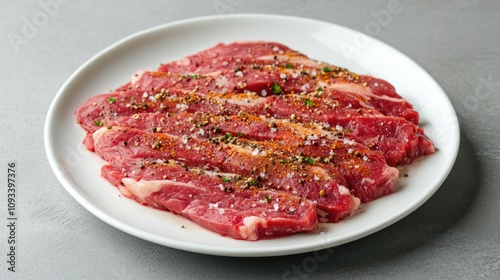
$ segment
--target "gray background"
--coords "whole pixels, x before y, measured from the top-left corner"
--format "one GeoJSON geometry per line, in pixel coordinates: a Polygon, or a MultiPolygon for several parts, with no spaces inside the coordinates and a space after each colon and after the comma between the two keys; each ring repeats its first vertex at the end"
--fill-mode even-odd
{"type": "MultiPolygon", "coordinates": [[[[374,14],[389,7],[386,1],[243,1],[234,0],[146,1],[68,1],[57,5],[58,10],[47,16],[47,22],[35,32],[23,34],[23,26],[44,11],[40,4],[54,1],[2,1],[0,5],[0,92],[1,96],[0,147],[2,170],[6,175],[6,163],[13,160],[18,163],[18,273],[8,273],[6,269],[6,226],[0,226],[0,278],[47,279],[279,279],[333,279],[350,278],[373,279],[472,279],[486,277],[500,280],[500,180],[497,174],[500,164],[499,136],[500,74],[500,2],[483,0],[455,1],[417,1],[401,0],[402,12],[391,16],[391,20],[374,36],[405,53],[430,73],[446,91],[457,111],[461,125],[461,146],[456,163],[448,178],[434,196],[419,209],[401,221],[371,236],[332,249],[332,255],[306,271],[301,267],[317,255],[310,253],[282,257],[260,258],[232,258],[201,255],[160,246],[126,234],[104,223],[81,207],[63,188],[53,174],[46,159],[43,143],[43,128],[46,112],[58,89],[74,70],[96,53],[116,41],[130,34],[147,28],[185,18],[222,13],[268,13],[303,16],[332,22],[362,31],[369,22],[376,20],[374,14]],[[23,37],[22,41],[11,42],[12,33],[23,37]],[[302,274],[294,272],[294,267],[299,267],[302,274]]],[[[0,179],[0,225],[7,222],[6,179],[0,179]]]]}

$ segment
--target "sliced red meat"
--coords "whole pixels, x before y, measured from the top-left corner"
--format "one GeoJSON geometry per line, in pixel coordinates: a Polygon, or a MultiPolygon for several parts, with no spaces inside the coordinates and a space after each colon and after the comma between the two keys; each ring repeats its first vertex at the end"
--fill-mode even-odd
{"type": "Polygon", "coordinates": [[[188,218],[203,227],[222,235],[238,239],[253,240],[271,238],[301,232],[315,231],[318,224],[316,209],[312,202],[295,195],[280,191],[274,191],[242,189],[246,180],[235,174],[210,173],[199,170],[187,170],[181,165],[171,162],[139,160],[133,161],[126,159],[102,166],[102,175],[119,188],[124,195],[148,206],[159,209],[165,209],[188,218]]]}
{"type": "Polygon", "coordinates": [[[332,164],[337,167],[345,178],[349,189],[354,196],[360,198],[362,202],[367,202],[392,192],[398,175],[398,170],[387,165],[383,155],[351,140],[355,137],[345,137],[344,133],[327,128],[323,125],[293,123],[287,120],[270,119],[244,114],[237,116],[217,116],[201,113],[182,113],[168,116],[157,114],[139,114],[134,117],[123,117],[107,122],[108,125],[135,128],[145,131],[162,132],[180,136],[184,135],[201,138],[227,140],[234,144],[241,144],[256,147],[260,150],[273,150],[285,157],[289,157],[288,162],[300,155],[313,158],[322,163],[332,164]],[[248,141],[248,139],[261,141],[248,141]]]}
{"type": "Polygon", "coordinates": [[[279,52],[295,52],[286,46],[280,43],[270,42],[255,41],[253,42],[240,42],[229,44],[219,43],[214,47],[197,53],[180,60],[163,64],[159,67],[159,71],[165,72],[182,73],[188,74],[191,73],[206,73],[234,67],[234,63],[239,63],[243,59],[252,59],[252,58],[264,56],[279,52]]]}
{"type": "Polygon", "coordinates": [[[358,207],[359,199],[352,196],[347,188],[345,179],[335,167],[318,164],[308,164],[308,162],[280,162],[280,157],[272,151],[261,150],[248,146],[242,146],[193,138],[184,135],[180,137],[164,133],[149,133],[136,129],[124,127],[113,127],[109,128],[102,128],[94,133],[94,145],[96,153],[108,161],[127,159],[133,159],[150,158],[166,160],[172,159],[185,163],[186,166],[239,174],[251,178],[247,183],[247,187],[253,187],[283,190],[306,198],[316,203],[322,218],[335,222],[352,213],[358,207]]]}
{"type": "Polygon", "coordinates": [[[318,220],[335,222],[352,213],[359,206],[359,201],[368,202],[393,191],[398,172],[393,166],[411,163],[416,157],[434,153],[434,146],[418,125],[419,116],[410,103],[403,99],[387,81],[350,72],[346,69],[312,59],[281,44],[270,42],[240,42],[229,44],[221,44],[178,61],[161,65],[157,72],[142,71],[135,74],[130,81],[115,91],[89,98],[76,110],[77,120],[88,132],[83,143],[110,163],[102,168],[102,174],[125,194],[141,203],[181,215],[217,233],[239,239],[253,240],[315,230],[318,220]]]}
{"type": "MultiPolygon", "coordinates": [[[[393,86],[386,81],[369,76],[358,75],[340,67],[311,59],[306,56],[283,45],[272,42],[242,42],[227,45],[219,44],[212,48],[198,53],[181,60],[161,65],[157,71],[174,74],[208,74],[215,77],[220,87],[219,90],[251,90],[259,93],[263,90],[268,93],[273,93],[273,84],[280,85],[284,93],[293,92],[310,92],[322,87],[327,91],[340,91],[344,94],[340,98],[348,103],[348,95],[358,95],[360,99],[365,99],[360,105],[372,106],[386,115],[402,117],[418,125],[418,113],[414,111],[412,105],[397,94],[393,86]]],[[[134,85],[144,88],[150,88],[139,79],[134,85]]],[[[163,86],[170,89],[171,84],[163,86]]],[[[203,88],[205,81],[199,86],[203,88]]]]}
{"type": "Polygon", "coordinates": [[[374,85],[373,89],[364,85],[369,83],[355,83],[344,81],[332,81],[331,74],[314,70],[306,70],[288,69],[274,65],[265,65],[255,69],[255,66],[243,66],[236,68],[236,71],[220,71],[208,74],[184,75],[173,73],[150,72],[142,71],[136,74],[131,83],[120,89],[125,89],[129,87],[146,89],[152,91],[175,88],[205,92],[213,91],[218,92],[234,92],[238,93],[250,91],[255,92],[264,97],[276,94],[283,94],[306,93],[313,96],[320,96],[324,99],[334,99],[338,106],[344,108],[351,108],[376,109],[385,115],[402,117],[416,124],[418,123],[418,114],[408,102],[400,97],[393,97],[374,93],[387,85],[381,81],[374,82],[372,77],[365,79],[374,85]]]}
{"type": "Polygon", "coordinates": [[[402,118],[385,116],[373,110],[345,108],[338,107],[335,100],[324,100],[320,98],[294,94],[284,95],[277,95],[264,98],[249,94],[207,94],[188,92],[181,90],[175,90],[152,93],[139,89],[131,89],[124,91],[96,96],[87,100],[77,111],[77,118],[84,128],[92,132],[101,126],[106,126],[106,120],[113,120],[120,116],[128,116],[143,112],[154,113],[204,112],[219,115],[237,115],[243,112],[252,114],[291,120],[305,123],[314,122],[325,122],[332,126],[340,125],[347,130],[353,131],[365,145],[382,152],[391,166],[409,163],[418,156],[434,153],[434,147],[428,138],[424,136],[420,128],[402,118]],[[385,124],[392,124],[388,129],[385,124]],[[376,138],[373,133],[378,133],[376,138]]]}
{"type": "Polygon", "coordinates": [[[347,119],[339,120],[338,124],[343,126],[351,132],[363,139],[363,143],[369,147],[374,148],[383,152],[388,164],[392,166],[412,163],[411,162],[419,156],[433,154],[435,150],[434,146],[428,137],[424,134],[422,129],[408,122],[401,118],[387,117],[381,117],[361,116],[355,119],[347,119]],[[385,137],[388,135],[392,137],[385,137]]]}

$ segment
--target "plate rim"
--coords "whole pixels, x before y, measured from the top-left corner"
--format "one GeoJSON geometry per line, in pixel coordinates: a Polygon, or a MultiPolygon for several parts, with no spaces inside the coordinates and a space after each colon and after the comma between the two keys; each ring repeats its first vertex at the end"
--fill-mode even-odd
{"type": "Polygon", "coordinates": [[[232,250],[232,248],[223,248],[206,245],[201,245],[182,241],[163,238],[151,233],[136,228],[114,218],[86,199],[65,175],[60,164],[51,140],[53,136],[51,132],[55,126],[55,122],[51,121],[64,97],[64,93],[81,73],[91,65],[97,62],[104,56],[119,46],[138,40],[151,33],[188,24],[199,24],[205,21],[211,21],[223,19],[239,20],[248,19],[255,19],[304,21],[314,24],[332,26],[352,32],[360,32],[331,22],[302,17],[267,14],[258,14],[244,14],[214,15],[190,18],[185,19],[155,26],[133,33],[117,41],[95,54],[72,73],[63,84],[54,97],[47,113],[44,129],[44,144],[47,157],[50,165],[58,180],[72,197],[89,212],[106,223],[122,231],[142,239],[162,245],[177,249],[193,252],[212,255],[242,257],[281,256],[302,253],[344,244],[362,238],[389,226],[409,215],[427,201],[440,187],[449,175],[458,155],[460,141],[459,124],[455,110],[447,94],[429,73],[418,64],[400,51],[376,38],[366,35],[376,43],[403,57],[421,72],[425,74],[434,87],[440,90],[450,110],[451,121],[458,126],[452,138],[454,148],[452,158],[448,159],[447,166],[443,171],[435,187],[429,189],[422,194],[423,199],[403,209],[396,215],[389,216],[373,225],[367,230],[360,229],[340,241],[324,242],[324,246],[318,248],[318,244],[314,241],[315,249],[306,243],[302,243],[284,248],[245,248],[245,252],[232,250]]]}

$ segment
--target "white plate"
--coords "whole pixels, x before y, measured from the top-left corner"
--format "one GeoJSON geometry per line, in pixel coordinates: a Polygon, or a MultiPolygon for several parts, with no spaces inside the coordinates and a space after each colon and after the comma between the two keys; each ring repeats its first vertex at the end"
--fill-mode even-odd
{"type": "Polygon", "coordinates": [[[184,250],[208,254],[230,256],[271,256],[292,254],[311,251],[338,245],[358,239],[388,226],[403,218],[424,203],[440,186],[450,171],[457,154],[459,143],[458,122],[453,108],[442,89],[426,72],[410,59],[390,46],[352,30],[330,23],[301,18],[267,15],[232,15],[191,19],[164,25],[143,31],[128,37],[107,48],[82,65],[64,84],[56,96],[49,110],[45,127],[45,146],[48,159],[55,174],[67,191],[90,212],[107,223],[129,234],[160,244],[184,250]],[[223,237],[202,228],[187,220],[169,213],[148,208],[120,196],[117,189],[100,177],[100,166],[105,163],[94,154],[86,150],[81,143],[85,133],[75,122],[74,110],[87,98],[124,84],[134,72],[140,69],[156,69],[160,63],[179,59],[222,42],[228,43],[239,40],[266,40],[280,42],[313,58],[348,68],[353,71],[386,79],[393,84],[401,95],[410,101],[421,114],[421,124],[438,148],[438,152],[405,168],[404,172],[409,174],[409,178],[400,178],[398,189],[395,193],[363,206],[365,211],[336,224],[322,226],[318,232],[255,242],[241,241],[223,237]]]}

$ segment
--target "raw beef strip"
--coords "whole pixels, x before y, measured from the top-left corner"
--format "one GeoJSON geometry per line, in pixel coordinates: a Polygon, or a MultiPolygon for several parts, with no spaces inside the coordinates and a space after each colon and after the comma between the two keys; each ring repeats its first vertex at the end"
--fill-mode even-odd
{"type": "Polygon", "coordinates": [[[133,161],[126,159],[102,166],[102,175],[119,188],[124,195],[148,206],[159,209],[165,209],[188,218],[203,227],[220,234],[238,239],[253,240],[271,238],[301,232],[314,231],[318,225],[316,209],[312,202],[295,195],[280,191],[253,190],[240,188],[245,182],[245,178],[234,174],[213,173],[193,170],[187,170],[181,165],[171,162],[139,160],[133,161]]]}
{"type": "Polygon", "coordinates": [[[389,115],[403,117],[418,125],[418,114],[407,101],[397,94],[393,86],[386,81],[369,76],[359,75],[337,66],[314,60],[281,44],[272,42],[237,42],[230,44],[219,44],[212,48],[187,57],[181,60],[163,64],[159,67],[158,71],[189,75],[196,74],[210,74],[217,77],[222,72],[228,72],[218,79],[237,82],[229,82],[230,85],[241,84],[240,88],[259,92],[263,89],[270,93],[272,92],[272,83],[282,81],[285,89],[299,91],[314,91],[318,86],[358,94],[372,100],[377,108],[389,115]],[[238,75],[233,79],[234,74],[239,71],[238,75]]]}
{"type": "Polygon", "coordinates": [[[184,113],[172,114],[168,117],[162,114],[150,114],[146,113],[123,117],[107,122],[108,125],[117,126],[122,126],[155,132],[163,132],[179,136],[186,135],[190,137],[206,138],[215,141],[225,141],[234,144],[242,144],[263,150],[273,150],[281,157],[289,157],[283,161],[291,161],[311,157],[321,163],[332,164],[338,168],[347,181],[347,185],[352,194],[357,197],[363,202],[367,202],[392,192],[398,175],[398,170],[387,165],[382,154],[369,149],[344,136],[344,133],[337,131],[333,132],[321,125],[293,123],[287,120],[270,119],[243,114],[236,116],[217,116],[201,113],[184,113]]]}
{"type": "Polygon", "coordinates": [[[335,222],[352,213],[359,206],[359,199],[352,196],[347,188],[345,179],[337,169],[331,166],[319,164],[308,164],[308,162],[289,162],[281,163],[280,159],[265,151],[231,144],[212,142],[202,139],[191,138],[187,136],[180,137],[164,133],[150,133],[127,127],[104,127],[94,133],[94,145],[96,153],[108,161],[127,159],[152,158],[166,160],[172,159],[185,163],[187,167],[204,168],[208,170],[218,170],[225,172],[234,173],[251,178],[247,183],[247,187],[265,188],[283,190],[302,196],[316,203],[321,217],[326,220],[335,222]]]}
{"type": "Polygon", "coordinates": [[[382,151],[389,164],[393,166],[412,162],[417,156],[430,154],[434,153],[434,146],[419,127],[401,118],[385,116],[376,111],[337,107],[334,101],[294,94],[284,95],[277,95],[266,98],[259,97],[252,94],[203,94],[196,92],[188,92],[176,90],[150,93],[139,89],[133,89],[120,92],[101,95],[88,99],[77,111],[77,119],[88,131],[93,132],[102,125],[106,125],[105,121],[125,115],[131,115],[144,112],[155,113],[176,113],[184,111],[193,112],[204,112],[219,115],[237,115],[242,112],[273,117],[307,123],[312,122],[325,122],[332,126],[340,125],[347,131],[353,131],[366,146],[382,151]]]}

